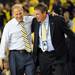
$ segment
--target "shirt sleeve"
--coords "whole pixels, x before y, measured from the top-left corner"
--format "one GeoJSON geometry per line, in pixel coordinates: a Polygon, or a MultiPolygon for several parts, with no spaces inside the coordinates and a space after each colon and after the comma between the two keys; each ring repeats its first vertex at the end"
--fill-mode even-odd
{"type": "Polygon", "coordinates": [[[6,25],[3,31],[2,38],[1,39],[0,52],[0,57],[1,59],[5,58],[5,52],[8,48],[9,36],[8,30],[9,30],[7,26],[8,25],[6,25]]]}

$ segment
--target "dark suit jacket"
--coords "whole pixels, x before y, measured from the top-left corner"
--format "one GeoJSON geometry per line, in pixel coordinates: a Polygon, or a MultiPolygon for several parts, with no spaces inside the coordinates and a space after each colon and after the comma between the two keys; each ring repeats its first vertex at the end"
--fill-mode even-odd
{"type": "MultiPolygon", "coordinates": [[[[57,59],[58,58],[64,57],[67,53],[68,52],[67,49],[68,51],[67,46],[65,43],[65,35],[63,34],[67,34],[67,35],[69,38],[74,40],[75,38],[74,34],[73,33],[67,26],[65,23],[64,19],[62,18],[64,17],[58,16],[53,16],[49,15],[49,20],[50,30],[52,43],[55,49],[57,59]]],[[[34,33],[34,46],[33,51],[34,57],[36,57],[38,53],[39,49],[38,51],[39,39],[39,27],[40,25],[35,18],[34,18],[32,22],[32,30],[34,33]]]]}

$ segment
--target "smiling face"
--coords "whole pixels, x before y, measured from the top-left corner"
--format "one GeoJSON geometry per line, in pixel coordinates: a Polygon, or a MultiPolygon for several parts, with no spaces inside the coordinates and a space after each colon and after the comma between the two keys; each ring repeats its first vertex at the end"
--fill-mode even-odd
{"type": "Polygon", "coordinates": [[[17,7],[15,6],[12,11],[12,15],[15,19],[16,18],[17,21],[19,22],[23,20],[23,14],[24,16],[23,8],[22,7],[18,5],[17,7]]]}
{"type": "Polygon", "coordinates": [[[41,12],[41,10],[37,9],[35,11],[35,15],[38,21],[39,22],[43,22],[45,20],[46,16],[46,12],[41,12]]]}
{"type": "Polygon", "coordinates": [[[34,8],[34,12],[36,17],[39,22],[43,22],[46,18],[47,12],[47,7],[44,3],[40,3],[34,8]]]}

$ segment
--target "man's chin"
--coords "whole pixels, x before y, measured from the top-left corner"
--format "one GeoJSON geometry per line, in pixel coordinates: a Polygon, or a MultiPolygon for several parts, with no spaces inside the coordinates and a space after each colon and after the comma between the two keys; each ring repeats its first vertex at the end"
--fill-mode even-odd
{"type": "Polygon", "coordinates": [[[36,21],[40,22],[42,21],[38,20],[36,21]]]}
{"type": "Polygon", "coordinates": [[[17,20],[18,22],[22,22],[24,20],[17,20]]]}

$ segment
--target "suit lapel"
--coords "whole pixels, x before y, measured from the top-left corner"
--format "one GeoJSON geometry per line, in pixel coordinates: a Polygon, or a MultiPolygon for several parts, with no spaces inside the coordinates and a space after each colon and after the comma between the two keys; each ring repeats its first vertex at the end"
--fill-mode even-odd
{"type": "Polygon", "coordinates": [[[51,37],[53,38],[54,29],[54,25],[53,18],[50,14],[49,16],[49,20],[50,28],[51,37]]]}
{"type": "Polygon", "coordinates": [[[36,33],[39,38],[39,31],[40,23],[37,23],[36,28],[36,33]]]}

